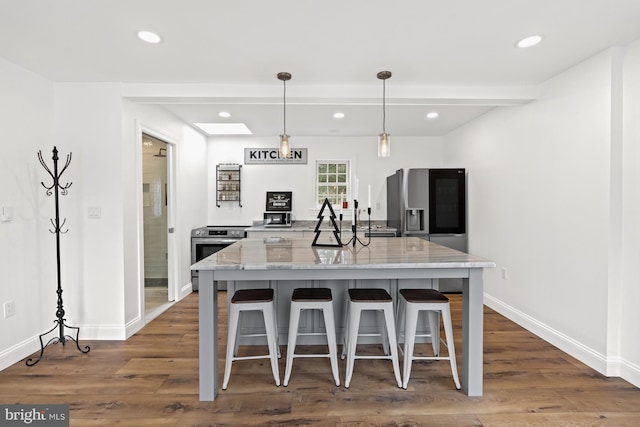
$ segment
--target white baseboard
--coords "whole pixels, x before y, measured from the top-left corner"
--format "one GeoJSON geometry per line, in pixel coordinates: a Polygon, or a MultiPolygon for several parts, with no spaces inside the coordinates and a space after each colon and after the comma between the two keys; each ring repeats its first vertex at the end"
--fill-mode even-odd
{"type": "Polygon", "coordinates": [[[145,326],[145,323],[143,317],[139,316],[129,322],[125,325],[125,333],[126,339],[130,338],[132,336],[140,330],[145,326]]]}
{"type": "Polygon", "coordinates": [[[85,325],[80,328],[81,330],[79,338],[81,340],[114,340],[121,341],[126,339],[126,333],[125,328],[121,325],[85,325]]]}
{"type": "Polygon", "coordinates": [[[40,344],[37,336],[23,341],[13,346],[8,348],[0,353],[0,371],[18,362],[37,351],[40,349],[40,344]]]}
{"type": "Polygon", "coordinates": [[[521,326],[568,354],[602,374],[611,377],[619,377],[629,382],[635,386],[640,387],[640,367],[618,357],[608,357],[539,321],[496,298],[484,293],[484,303],[490,308],[521,326]]]}
{"type": "Polygon", "coordinates": [[[640,388],[640,366],[631,363],[624,360],[620,362],[620,372],[619,376],[630,383],[639,388],[640,388]]]}
{"type": "Polygon", "coordinates": [[[178,301],[182,300],[184,298],[193,292],[192,283],[190,282],[185,285],[181,287],[178,301]]]}

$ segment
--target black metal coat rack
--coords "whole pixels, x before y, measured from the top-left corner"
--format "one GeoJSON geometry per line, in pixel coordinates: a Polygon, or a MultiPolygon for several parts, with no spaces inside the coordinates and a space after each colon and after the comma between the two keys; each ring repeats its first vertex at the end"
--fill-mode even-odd
{"type": "Polygon", "coordinates": [[[89,353],[90,347],[86,346],[81,350],[78,339],[80,328],[67,325],[63,305],[61,278],[60,234],[65,234],[68,230],[61,230],[67,220],[65,219],[60,223],[59,206],[59,195],[66,195],[68,189],[73,183],[60,184],[59,179],[68,167],[71,161],[71,152],[66,157],[66,161],[62,170],[58,171],[58,150],[54,145],[53,152],[53,171],[47,166],[42,157],[42,152],[38,150],[38,158],[41,164],[51,177],[54,183],[48,186],[41,182],[48,196],[54,195],[55,203],[55,219],[50,219],[54,229],[49,231],[56,235],[57,278],[57,303],[56,320],[54,320],[54,327],[39,336],[41,348],[40,353],[37,359],[29,358],[26,362],[26,366],[32,366],[39,362],[42,358],[45,348],[51,344],[62,343],[64,346],[68,340],[73,341],[78,349],[81,353],[89,353]],[[58,328],[58,336],[51,338],[46,345],[43,342],[43,337],[54,331],[58,328]],[[69,335],[65,335],[65,328],[76,330],[75,338],[69,335]]]}

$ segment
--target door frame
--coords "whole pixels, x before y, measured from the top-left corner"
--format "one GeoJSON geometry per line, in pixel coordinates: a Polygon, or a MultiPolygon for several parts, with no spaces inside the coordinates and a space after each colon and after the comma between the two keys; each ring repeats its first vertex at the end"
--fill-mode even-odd
{"type": "Polygon", "coordinates": [[[178,285],[179,281],[178,273],[179,269],[179,251],[175,232],[177,207],[176,202],[176,162],[178,138],[156,128],[137,122],[136,127],[136,179],[138,207],[137,212],[138,227],[137,231],[138,253],[138,289],[139,301],[138,308],[139,316],[146,324],[145,315],[144,260],[144,218],[142,202],[143,198],[142,190],[143,180],[142,147],[142,137],[143,133],[158,139],[167,144],[167,234],[168,302],[180,300],[178,285]]]}

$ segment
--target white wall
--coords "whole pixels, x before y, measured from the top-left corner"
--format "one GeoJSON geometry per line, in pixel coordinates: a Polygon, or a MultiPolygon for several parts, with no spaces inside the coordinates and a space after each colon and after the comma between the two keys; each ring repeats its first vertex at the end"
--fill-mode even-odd
{"type": "MultiPolygon", "coordinates": [[[[467,166],[469,171],[469,248],[471,252],[497,261],[498,268],[485,272],[487,304],[603,373],[611,373],[611,362],[617,361],[617,353],[611,350],[610,333],[619,328],[635,350],[624,351],[622,355],[638,368],[637,339],[630,339],[638,319],[628,315],[618,320],[609,304],[620,284],[615,282],[619,249],[616,245],[616,231],[620,225],[615,214],[619,208],[612,191],[612,180],[620,171],[612,154],[617,155],[616,117],[619,50],[611,49],[585,61],[541,85],[539,100],[525,106],[496,109],[446,137],[446,158],[467,166]],[[507,280],[501,278],[502,268],[507,268],[507,280]]],[[[631,245],[637,250],[638,240],[631,245]]],[[[638,142],[626,140],[631,146],[638,142]]],[[[633,209],[639,205],[635,199],[633,209]]]]}
{"type": "Polygon", "coordinates": [[[53,199],[46,196],[40,181],[49,182],[46,173],[39,163],[36,154],[40,149],[50,165],[53,145],[53,83],[0,58],[0,147],[0,205],[13,207],[13,221],[0,223],[0,311],[4,302],[15,301],[16,315],[8,318],[0,317],[0,370],[40,347],[31,339],[51,326],[56,313],[55,239],[48,231],[50,218],[53,212],[53,199]]]}
{"type": "Polygon", "coordinates": [[[64,296],[69,324],[82,327],[81,332],[84,339],[124,339],[124,293],[122,215],[123,209],[122,186],[121,97],[121,85],[112,83],[90,84],[61,83],[54,85],[55,100],[55,139],[62,154],[73,152],[72,162],[65,179],[74,183],[62,202],[69,232],[63,236],[63,253],[64,296]],[[100,207],[101,217],[97,219],[88,218],[88,207],[100,207]]]}
{"type": "Polygon", "coordinates": [[[317,160],[347,159],[351,161],[352,173],[352,183],[357,175],[360,184],[359,193],[360,208],[366,208],[367,200],[367,186],[371,184],[372,200],[372,220],[386,220],[386,177],[400,168],[425,167],[442,167],[442,137],[394,137],[392,141],[392,156],[388,158],[377,158],[377,135],[368,138],[362,137],[291,137],[292,147],[308,148],[308,163],[304,165],[242,165],[242,209],[234,202],[222,202],[218,209],[215,203],[215,166],[219,163],[244,163],[244,148],[275,148],[278,144],[277,136],[269,139],[256,137],[210,138],[208,159],[209,167],[208,179],[209,183],[209,208],[208,225],[243,225],[250,224],[255,220],[261,221],[265,206],[266,191],[293,191],[293,206],[292,213],[294,220],[316,220],[314,184],[315,174],[315,164],[317,160]]]}
{"type": "Polygon", "coordinates": [[[622,294],[620,311],[621,323],[624,327],[620,328],[620,375],[640,387],[640,344],[638,338],[637,325],[640,325],[640,311],[637,306],[640,301],[640,277],[637,272],[640,264],[640,184],[640,116],[640,40],[627,48],[624,64],[623,141],[623,226],[622,234],[623,238],[623,275],[622,294]]]}

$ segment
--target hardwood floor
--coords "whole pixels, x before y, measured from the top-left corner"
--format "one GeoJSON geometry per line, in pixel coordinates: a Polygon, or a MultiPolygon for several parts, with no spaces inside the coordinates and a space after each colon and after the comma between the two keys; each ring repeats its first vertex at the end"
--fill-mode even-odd
{"type": "MultiPolygon", "coordinates": [[[[357,360],[350,389],[335,387],[328,359],[296,359],[289,387],[275,387],[267,359],[235,362],[227,391],[220,391],[216,402],[199,402],[198,397],[198,351],[197,292],[170,308],[128,341],[81,341],[81,345],[91,345],[90,353],[83,355],[71,344],[47,347],[43,360],[33,367],[26,367],[23,361],[0,372],[0,404],[70,404],[70,426],[186,426],[239,425],[448,426],[520,426],[545,425],[640,426],[640,389],[618,378],[606,378],[489,309],[485,308],[485,384],[483,397],[469,397],[455,389],[448,362],[415,362],[408,390],[397,389],[389,361],[357,360]]],[[[461,315],[460,295],[451,295],[454,332],[460,359],[461,315]]],[[[220,352],[224,354],[227,322],[220,325],[220,352]]],[[[226,295],[221,292],[219,300],[225,312],[226,295]]],[[[341,382],[344,378],[344,361],[340,361],[341,382]]],[[[281,378],[284,373],[284,356],[280,363],[281,378]]],[[[222,376],[224,356],[219,362],[222,376]]]]}

